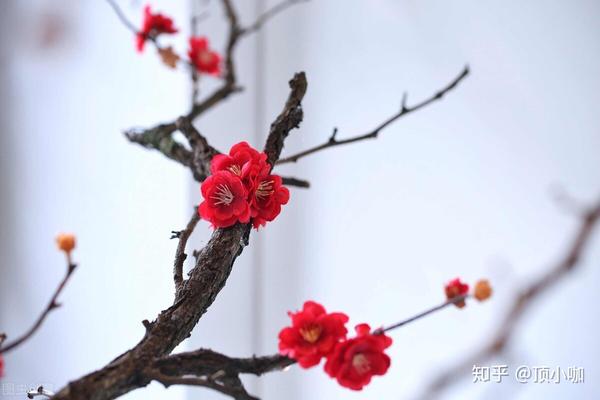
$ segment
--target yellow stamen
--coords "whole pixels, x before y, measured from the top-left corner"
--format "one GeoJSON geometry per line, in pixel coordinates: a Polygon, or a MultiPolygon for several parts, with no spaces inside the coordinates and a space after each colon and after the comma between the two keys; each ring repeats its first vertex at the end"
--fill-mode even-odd
{"type": "Polygon", "coordinates": [[[272,180],[268,181],[262,181],[258,186],[255,192],[255,196],[259,199],[263,199],[266,198],[274,193],[273,186],[274,182],[275,181],[272,180]]]}
{"type": "Polygon", "coordinates": [[[211,196],[211,199],[218,200],[213,205],[218,205],[222,204],[227,205],[231,204],[234,198],[234,196],[229,187],[223,184],[219,184],[217,187],[217,190],[213,196],[211,196]]]}
{"type": "Polygon", "coordinates": [[[319,326],[314,325],[316,326],[310,326],[306,328],[301,328],[300,331],[301,336],[303,337],[305,341],[312,344],[316,342],[320,337],[322,330],[323,329],[319,326]]]}
{"type": "Polygon", "coordinates": [[[229,168],[229,169],[232,173],[236,175],[241,176],[241,170],[240,166],[236,164],[232,164],[229,168]]]}
{"type": "Polygon", "coordinates": [[[352,365],[359,374],[364,374],[370,371],[371,367],[370,362],[364,354],[359,353],[355,355],[354,354],[352,361],[352,365]]]}

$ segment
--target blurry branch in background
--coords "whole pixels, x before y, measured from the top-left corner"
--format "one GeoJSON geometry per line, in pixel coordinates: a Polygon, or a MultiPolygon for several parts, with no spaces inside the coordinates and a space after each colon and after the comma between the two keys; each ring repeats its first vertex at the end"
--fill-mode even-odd
{"type": "Polygon", "coordinates": [[[254,23],[243,30],[242,34],[247,34],[255,32],[262,28],[263,25],[270,19],[294,4],[296,4],[311,1],[309,0],[288,0],[280,3],[274,6],[260,15],[254,23]]]}
{"type": "Polygon", "coordinates": [[[6,334],[0,334],[0,354],[6,353],[14,349],[22,344],[32,337],[41,326],[47,317],[52,311],[61,306],[57,300],[75,270],[77,265],[72,262],[70,256],[67,256],[67,269],[65,275],[54,292],[48,304],[36,321],[30,328],[30,329],[21,336],[11,341],[9,341],[4,344],[6,338],[6,334]]]}
{"type": "MultiPolygon", "coordinates": [[[[116,4],[115,0],[106,0],[112,8],[123,25],[128,29],[135,35],[138,34],[138,30],[136,26],[130,21],[128,19],[125,15],[121,8],[116,4]]],[[[153,40],[153,43],[156,44],[156,40],[153,40]]],[[[151,39],[153,38],[148,38],[151,39]]]]}
{"type": "Polygon", "coordinates": [[[434,398],[450,385],[457,383],[459,378],[469,373],[474,365],[483,363],[505,351],[514,335],[515,331],[525,312],[539,297],[557,284],[578,265],[597,225],[600,218],[600,198],[595,205],[579,211],[578,216],[580,220],[579,226],[566,252],[561,259],[544,274],[520,290],[507,314],[504,318],[492,340],[481,348],[477,350],[470,356],[438,375],[428,386],[420,398],[424,400],[434,398]]]}
{"type": "MultiPolygon", "coordinates": [[[[126,16],[122,9],[118,5],[115,0],[106,0],[111,7],[112,8],[122,24],[135,35],[141,34],[136,27],[126,16]]],[[[149,34],[148,35],[144,35],[154,46],[159,53],[169,52],[173,49],[170,46],[164,47],[159,44],[157,39],[155,35],[149,34]]],[[[189,61],[183,60],[185,64],[193,70],[194,70],[193,65],[189,61]]],[[[197,17],[199,21],[203,16],[201,15],[197,17]]]]}
{"type": "Polygon", "coordinates": [[[404,94],[400,110],[369,132],[341,140],[337,139],[338,129],[334,128],[333,132],[327,141],[321,144],[287,157],[280,159],[276,164],[281,164],[298,161],[301,158],[325,149],[342,145],[353,143],[364,140],[377,138],[379,133],[388,126],[397,120],[434,102],[441,99],[447,93],[454,89],[462,80],[468,76],[469,72],[469,67],[465,66],[461,73],[445,87],[441,89],[431,97],[418,103],[413,106],[407,106],[407,93],[404,94]]]}

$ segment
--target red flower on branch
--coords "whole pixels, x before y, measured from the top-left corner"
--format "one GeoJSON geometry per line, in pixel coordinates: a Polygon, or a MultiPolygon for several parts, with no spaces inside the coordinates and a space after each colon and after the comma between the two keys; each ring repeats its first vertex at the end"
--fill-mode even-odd
{"type": "Polygon", "coordinates": [[[276,175],[268,175],[266,176],[258,176],[250,194],[250,201],[251,213],[253,220],[253,226],[258,229],[258,227],[263,226],[268,222],[272,221],[278,216],[281,211],[281,206],[285,204],[289,201],[289,191],[286,187],[282,186],[282,180],[280,176],[276,175]]]}
{"type": "Polygon", "coordinates": [[[335,347],[333,351],[327,358],[324,368],[326,373],[337,380],[340,385],[355,390],[361,390],[365,385],[369,384],[373,376],[378,375],[384,375],[387,371],[390,365],[391,361],[388,355],[383,352],[392,344],[392,339],[384,334],[372,334],[369,325],[365,324],[361,324],[356,326],[357,337],[338,343],[335,347]]]}
{"type": "Polygon", "coordinates": [[[4,360],[2,355],[0,352],[0,377],[1,379],[4,375],[4,360]]]}
{"type": "MultiPolygon", "coordinates": [[[[246,142],[240,142],[232,147],[228,154],[219,154],[212,157],[210,170],[213,175],[226,172],[240,181],[247,193],[246,201],[253,219],[253,225],[256,229],[275,219],[281,213],[281,206],[289,201],[289,190],[283,186],[281,177],[276,175],[268,175],[272,167],[268,164],[266,154],[253,148],[246,142]]],[[[222,218],[218,225],[212,224],[216,227],[223,227],[233,225],[236,221],[248,222],[244,213],[244,219],[222,218]]],[[[202,214],[203,218],[213,221],[214,217],[208,210],[208,205],[201,205],[203,211],[207,217],[202,214]]],[[[205,181],[202,185],[202,192],[205,198],[204,187],[208,185],[205,181]]]]}
{"type": "Polygon", "coordinates": [[[169,17],[165,16],[160,13],[153,14],[151,11],[150,5],[146,5],[144,9],[144,16],[142,26],[136,37],[136,46],[139,53],[143,51],[146,40],[157,37],[160,34],[173,34],[178,32],[178,29],[174,27],[173,20],[169,17]]]}
{"type": "Polygon", "coordinates": [[[267,175],[269,171],[269,167],[266,161],[266,154],[259,152],[250,146],[247,142],[243,141],[233,146],[230,150],[229,155],[223,154],[219,154],[214,156],[211,161],[211,173],[215,173],[219,171],[226,170],[240,177],[248,178],[253,175],[252,171],[257,174],[267,175]]]}
{"type": "MultiPolygon", "coordinates": [[[[445,293],[448,300],[451,300],[457,297],[464,296],[468,294],[469,290],[469,285],[462,282],[459,278],[455,278],[446,284],[445,289],[445,293]]],[[[464,299],[461,300],[454,303],[458,308],[463,308],[466,304],[464,299]]]]}
{"type": "Polygon", "coordinates": [[[228,171],[219,171],[209,177],[201,184],[201,190],[204,200],[199,207],[200,216],[204,219],[210,221],[215,228],[231,226],[237,222],[248,223],[250,218],[250,209],[247,200],[247,191],[239,177],[228,171]]]}
{"type": "Polygon", "coordinates": [[[189,40],[189,44],[188,57],[198,72],[204,73],[217,76],[220,75],[221,69],[221,58],[218,53],[209,49],[208,39],[205,37],[191,37],[189,40]]]}
{"type": "Polygon", "coordinates": [[[306,301],[302,310],[295,313],[288,313],[292,321],[292,326],[282,329],[279,334],[279,349],[280,353],[298,361],[299,365],[304,368],[308,368],[317,365],[322,357],[326,357],[340,340],[345,339],[347,332],[345,324],[348,320],[348,316],[342,313],[327,313],[323,306],[313,301],[306,301]]]}

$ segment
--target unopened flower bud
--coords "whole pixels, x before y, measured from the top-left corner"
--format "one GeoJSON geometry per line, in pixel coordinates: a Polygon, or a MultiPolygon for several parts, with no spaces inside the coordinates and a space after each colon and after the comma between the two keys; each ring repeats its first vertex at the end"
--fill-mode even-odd
{"type": "Polygon", "coordinates": [[[482,301],[486,300],[491,297],[493,291],[491,286],[488,280],[484,279],[477,281],[474,287],[473,295],[478,301],[482,301]]]}
{"type": "MultiPolygon", "coordinates": [[[[459,278],[456,278],[446,284],[445,288],[445,293],[448,300],[452,300],[466,295],[468,294],[469,288],[468,284],[463,283],[459,278]]],[[[454,302],[454,305],[459,308],[463,308],[466,304],[464,299],[454,302]]]]}
{"type": "Polygon", "coordinates": [[[56,240],[57,246],[59,250],[63,251],[68,254],[69,253],[75,248],[76,243],[76,239],[74,235],[72,234],[62,233],[57,235],[56,240]]]}

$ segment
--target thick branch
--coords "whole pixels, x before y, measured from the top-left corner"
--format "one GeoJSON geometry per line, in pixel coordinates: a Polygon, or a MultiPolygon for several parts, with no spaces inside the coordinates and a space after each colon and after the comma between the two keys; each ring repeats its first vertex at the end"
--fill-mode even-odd
{"type": "Polygon", "coordinates": [[[512,306],[500,325],[499,329],[491,341],[476,351],[469,357],[446,370],[433,380],[424,393],[421,399],[431,399],[445,388],[453,383],[461,376],[471,370],[473,365],[483,363],[504,351],[512,338],[518,324],[529,307],[543,294],[560,282],[562,278],[574,269],[578,264],[591,238],[600,218],[600,200],[597,205],[584,213],[579,228],[565,254],[555,265],[539,278],[521,290],[515,299],[512,306]]]}
{"type": "Polygon", "coordinates": [[[170,124],[162,124],[152,128],[141,131],[132,129],[124,133],[126,137],[130,142],[138,144],[149,149],[153,149],[158,151],[168,158],[178,162],[184,166],[191,167],[192,153],[179,143],[172,138],[172,134],[177,130],[176,123],[170,124]]]}
{"type": "Polygon", "coordinates": [[[59,296],[65,287],[70,278],[76,269],[77,265],[71,262],[68,256],[67,269],[66,274],[56,289],[46,307],[30,329],[21,336],[14,340],[0,346],[0,354],[9,352],[25,342],[32,337],[41,326],[49,314],[61,305],[57,301],[59,296]]]}
{"type": "Polygon", "coordinates": [[[232,358],[208,349],[201,349],[195,351],[176,354],[162,358],[156,361],[155,366],[162,372],[171,375],[183,375],[192,374],[198,376],[212,376],[220,371],[227,376],[235,376],[241,374],[250,374],[259,376],[265,373],[282,370],[296,362],[286,356],[276,355],[259,357],[241,358],[232,358]]]}
{"type": "Polygon", "coordinates": [[[208,243],[199,255],[195,267],[189,272],[189,279],[185,281],[174,304],[159,314],[155,321],[146,323],[146,333],[143,339],[133,348],[99,370],[70,383],[52,398],[58,400],[70,399],[93,400],[113,399],[130,391],[148,384],[151,380],[142,373],[153,360],[169,354],[178,344],[190,335],[191,331],[222,289],[232,269],[234,261],[246,246],[251,226],[238,224],[229,228],[216,230],[208,243]]]}
{"type": "Polygon", "coordinates": [[[192,149],[191,153],[190,168],[195,180],[202,183],[210,173],[210,161],[215,154],[219,154],[219,151],[212,147],[204,136],[200,134],[192,124],[188,118],[182,117],[177,120],[177,128],[181,131],[188,141],[192,149]]]}
{"type": "Polygon", "coordinates": [[[451,82],[432,96],[412,106],[407,106],[406,102],[407,98],[405,93],[402,102],[401,109],[396,113],[381,123],[372,130],[366,133],[350,137],[346,139],[337,140],[337,127],[333,132],[329,139],[325,142],[321,144],[287,157],[280,159],[276,164],[280,164],[299,161],[299,159],[309,155],[326,149],[338,146],[357,142],[369,139],[375,139],[382,130],[397,120],[434,102],[441,99],[447,93],[454,89],[469,73],[469,69],[467,65],[460,74],[451,82]]]}
{"type": "Polygon", "coordinates": [[[307,86],[306,76],[304,72],[299,72],[290,80],[289,84],[291,92],[282,111],[275,121],[271,125],[270,132],[267,138],[265,148],[265,152],[267,156],[267,161],[273,166],[278,160],[283,148],[284,142],[291,130],[298,127],[303,117],[301,102],[306,92],[307,86]]]}
{"type": "MultiPolygon", "coordinates": [[[[146,333],[143,339],[132,349],[122,355],[103,368],[69,384],[54,396],[55,400],[75,399],[88,400],[106,400],[115,398],[137,388],[147,385],[153,379],[144,373],[153,360],[163,357],[168,354],[180,343],[190,335],[191,331],[225,285],[236,259],[248,242],[251,224],[237,224],[228,228],[215,230],[209,242],[198,255],[195,267],[190,271],[188,279],[183,282],[172,306],[160,313],[154,322],[145,321],[146,333]]],[[[290,83],[292,91],[282,113],[272,125],[266,147],[266,151],[271,162],[276,161],[283,146],[283,140],[292,128],[299,125],[302,115],[300,103],[306,89],[306,81],[303,73],[299,73],[290,83]]]]}
{"type": "Polygon", "coordinates": [[[156,361],[151,368],[150,377],[161,382],[206,386],[219,391],[236,399],[257,399],[247,393],[240,380],[240,374],[247,374],[260,375],[269,372],[282,370],[296,362],[292,359],[279,355],[245,358],[232,358],[208,349],[201,349],[196,351],[167,356],[156,361]],[[156,378],[157,374],[161,379],[156,378]]]}

